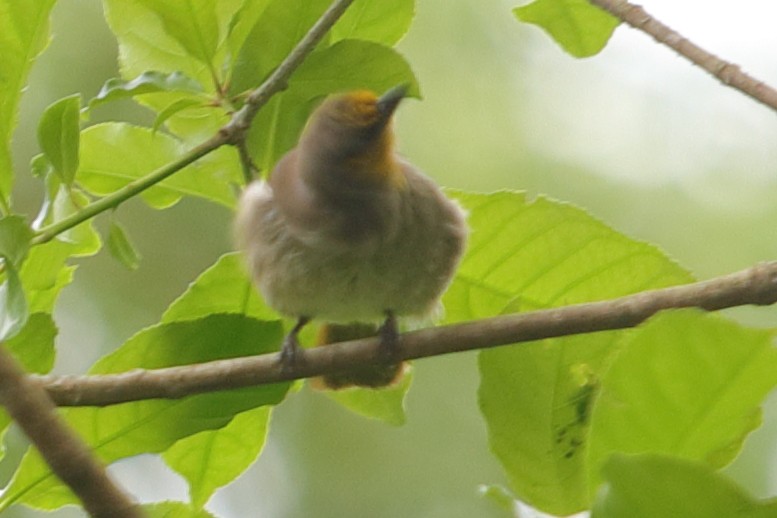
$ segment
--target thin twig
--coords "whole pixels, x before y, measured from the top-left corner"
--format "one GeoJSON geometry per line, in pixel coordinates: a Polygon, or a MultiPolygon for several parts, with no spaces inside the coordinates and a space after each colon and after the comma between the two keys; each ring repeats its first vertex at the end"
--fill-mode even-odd
{"type": "Polygon", "coordinates": [[[122,203],[139,194],[206,155],[226,144],[233,144],[244,151],[246,134],[259,110],[277,93],[284,89],[289,78],[311,52],[327,32],[342,15],[354,0],[335,0],[271,75],[249,95],[244,106],[233,115],[229,122],[212,137],[188,151],[175,161],[162,167],[89,205],[83,209],[38,231],[32,241],[33,246],[49,241],[58,235],[108,210],[114,209],[122,203]]]}
{"type": "Polygon", "coordinates": [[[589,0],[591,4],[595,5],[607,11],[629,25],[650,35],[657,41],[673,49],[680,55],[686,58],[718,79],[724,84],[738,90],[759,102],[777,111],[777,90],[757,79],[743,72],[740,67],[724,60],[705,50],[662,23],[649,14],[640,6],[632,4],[625,0],[589,0]]]}
{"type": "Polygon", "coordinates": [[[98,518],[141,518],[145,516],[140,507],[115,485],[108,476],[103,466],[97,461],[88,448],[60,417],[55,406],[39,384],[32,382],[15,359],[4,347],[0,345],[0,402],[27,435],[56,475],[78,496],[90,516],[98,518]]]}
{"type": "MultiPolygon", "coordinates": [[[[698,307],[710,311],[747,304],[768,305],[777,302],[777,260],[703,282],[649,291],[611,300],[497,317],[459,324],[427,329],[403,334],[398,347],[397,359],[414,359],[470,350],[487,348],[548,338],[633,327],[663,309],[689,307],[698,307]]],[[[363,339],[307,350],[302,360],[293,372],[280,368],[277,353],[154,370],[134,370],[123,374],[84,376],[40,376],[35,380],[46,389],[57,404],[65,406],[103,406],[131,401],[158,398],[176,399],[199,393],[258,385],[335,373],[373,363],[380,357],[378,339],[363,339]]]]}

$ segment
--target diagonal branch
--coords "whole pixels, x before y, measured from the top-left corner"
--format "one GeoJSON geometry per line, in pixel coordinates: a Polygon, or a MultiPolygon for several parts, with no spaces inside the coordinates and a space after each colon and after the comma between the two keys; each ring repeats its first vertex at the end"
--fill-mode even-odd
{"type": "Polygon", "coordinates": [[[58,235],[106,211],[116,207],[226,144],[235,145],[239,150],[243,164],[250,172],[250,166],[245,161],[245,138],[253,120],[261,108],[277,93],[285,88],[287,80],[313,50],[327,32],[345,12],[354,0],[334,0],[328,8],[271,75],[258,87],[250,93],[245,104],[220,131],[207,140],[194,147],[173,162],[158,169],[61,220],[39,230],[31,241],[33,245],[44,244],[58,235]]]}
{"type": "MultiPolygon", "coordinates": [[[[673,308],[697,307],[710,311],[742,305],[769,305],[777,302],[777,260],[711,280],[640,293],[615,299],[497,317],[417,331],[403,334],[398,347],[398,359],[414,359],[555,337],[634,327],[661,310],[673,308]]],[[[154,370],[136,370],[121,374],[94,376],[39,376],[37,381],[57,404],[65,406],[103,406],[137,400],[157,398],[181,398],[192,394],[264,384],[335,373],[373,363],[380,357],[379,341],[373,338],[352,341],[306,350],[303,361],[291,372],[281,369],[277,353],[154,370]]]]}
{"type": "Polygon", "coordinates": [[[141,518],[145,515],[136,504],[114,484],[107,474],[104,467],[92,455],[90,450],[59,416],[55,406],[40,385],[32,382],[15,359],[4,347],[0,346],[0,402],[33,443],[56,475],[77,495],[90,515],[97,518],[141,518]]]}
{"type": "Polygon", "coordinates": [[[777,90],[745,73],[736,65],[726,61],[705,50],[654,18],[640,6],[632,4],[625,0],[589,0],[591,4],[595,5],[605,10],[629,25],[650,35],[657,41],[673,49],[679,54],[717,78],[724,84],[736,89],[777,112],[777,90]]]}

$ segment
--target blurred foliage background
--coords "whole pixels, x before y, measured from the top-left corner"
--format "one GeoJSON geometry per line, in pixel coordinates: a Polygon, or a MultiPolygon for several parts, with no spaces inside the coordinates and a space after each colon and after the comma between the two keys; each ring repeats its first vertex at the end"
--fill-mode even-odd
{"type": "MultiPolygon", "coordinates": [[[[567,56],[536,28],[518,23],[510,13],[518,0],[417,0],[417,19],[400,47],[420,80],[424,99],[403,105],[397,125],[401,151],[443,185],[472,190],[521,189],[575,203],[628,235],[656,243],[702,279],[777,257],[777,173],[777,119],[771,111],[723,86],[638,32],[621,27],[602,54],[582,61],[567,56]]],[[[477,495],[478,484],[504,482],[498,463],[490,456],[484,428],[477,411],[475,354],[462,354],[417,362],[413,388],[408,397],[408,424],[399,429],[353,416],[321,395],[303,389],[276,410],[268,444],[260,460],[238,482],[218,493],[208,507],[221,517],[447,517],[500,516],[495,506],[477,495]]],[[[130,273],[106,254],[81,261],[75,282],[63,295],[56,314],[60,328],[57,373],[79,373],[142,327],[156,322],[164,308],[222,253],[231,249],[229,212],[199,200],[186,200],[170,211],[156,212],[137,202],[120,207],[119,215],[144,257],[140,269],[130,273]]],[[[117,76],[116,44],[103,19],[100,0],[71,0],[59,3],[53,14],[53,42],[35,66],[23,104],[13,150],[17,169],[16,210],[33,216],[42,198],[41,186],[30,177],[27,162],[38,151],[34,132],[44,107],[62,96],[81,91],[86,99],[96,94],[105,79],[117,76]]],[[[643,0],[644,8],[688,37],[771,84],[777,86],[776,35],[766,24],[776,8],[764,0],[743,0],[734,12],[720,0],[643,0]]],[[[757,496],[776,495],[777,397],[766,404],[763,427],[754,434],[728,473],[757,496]]],[[[144,500],[186,499],[185,485],[151,457],[126,461],[111,468],[128,489],[144,500]]],[[[150,124],[150,115],[128,102],[101,107],[92,122],[113,119],[150,124]]],[[[734,317],[756,326],[777,326],[775,308],[729,310],[734,317]]],[[[9,437],[9,456],[0,466],[4,483],[21,451],[24,439],[16,432],[9,437]]],[[[7,515],[27,518],[41,514],[21,508],[7,515]]],[[[80,511],[63,510],[54,517],[83,516],[80,511]]]]}

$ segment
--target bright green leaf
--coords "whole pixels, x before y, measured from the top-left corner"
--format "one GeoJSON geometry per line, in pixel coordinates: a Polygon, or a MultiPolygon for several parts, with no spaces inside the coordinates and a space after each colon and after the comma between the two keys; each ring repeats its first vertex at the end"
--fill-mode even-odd
{"type": "Polygon", "coordinates": [[[122,99],[130,98],[138,95],[162,92],[177,91],[191,93],[199,93],[203,91],[201,85],[181,72],[166,73],[155,71],[148,71],[130,80],[124,80],[117,78],[109,79],[94,98],[89,103],[90,110],[98,105],[122,99]]]}
{"type": "MultiPolygon", "coordinates": [[[[99,234],[94,228],[94,220],[88,220],[59,234],[56,239],[74,246],[71,255],[78,256],[88,256],[96,254],[100,249],[102,245],[99,234]]],[[[89,204],[89,200],[83,192],[62,185],[59,189],[53,202],[51,218],[55,221],[59,221],[79,211],[89,204]]]]}
{"type": "Polygon", "coordinates": [[[182,502],[174,502],[168,501],[142,505],[143,510],[148,518],[217,518],[205,510],[196,507],[182,502]]]}
{"type": "MultiPolygon", "coordinates": [[[[177,140],[165,134],[155,133],[150,129],[123,123],[106,123],[92,126],[83,131],[81,139],[81,166],[77,175],[78,183],[90,192],[97,195],[107,195],[177,159],[186,151],[184,146],[177,140]]],[[[228,172],[207,166],[210,162],[205,160],[202,165],[198,163],[184,168],[146,191],[140,196],[153,207],[162,209],[174,205],[183,195],[198,196],[228,206],[234,205],[234,195],[227,180],[228,172]]]]}
{"type": "Polygon", "coordinates": [[[41,117],[38,127],[38,138],[39,144],[44,154],[64,184],[71,185],[79,164],[80,107],[81,103],[80,93],[62,99],[48,106],[41,117]]]}
{"type": "Polygon", "coordinates": [[[134,270],[138,268],[140,263],[140,256],[128,236],[124,228],[117,221],[112,220],[110,224],[107,244],[111,255],[130,270],[134,270]]]}
{"type": "Polygon", "coordinates": [[[715,469],[731,461],[739,450],[746,435],[760,424],[760,403],[777,382],[777,352],[772,345],[772,337],[769,332],[744,328],[719,316],[695,310],[684,310],[659,315],[629,334],[621,352],[601,379],[601,391],[592,412],[589,448],[589,464],[592,493],[597,487],[599,467],[613,452],[632,453],[661,453],[709,463],[715,469]]]}
{"type": "Polygon", "coordinates": [[[17,335],[10,339],[4,344],[22,364],[27,372],[42,374],[49,372],[53,366],[55,358],[54,340],[57,334],[57,329],[50,314],[44,313],[35,313],[30,315],[24,326],[17,335]]]}
{"type": "Polygon", "coordinates": [[[163,323],[196,319],[215,313],[240,314],[264,320],[279,320],[279,315],[265,304],[247,275],[242,255],[237,253],[229,253],[224,255],[212,266],[203,272],[188,288],[184,293],[169,306],[162,318],[163,323]]]}
{"type": "Polygon", "coordinates": [[[4,341],[9,339],[16,335],[24,326],[29,316],[27,303],[24,291],[16,267],[8,261],[5,265],[5,279],[0,286],[0,341],[4,341]]]}
{"type": "Polygon", "coordinates": [[[163,454],[164,461],[174,470],[185,478],[189,484],[190,499],[195,506],[203,507],[217,489],[231,482],[247,469],[257,458],[261,452],[265,443],[269,424],[270,408],[262,407],[236,415],[229,424],[220,429],[201,432],[178,441],[163,454]]]}
{"type": "Polygon", "coordinates": [[[419,93],[417,81],[407,61],[394,49],[377,43],[355,40],[345,40],[337,43],[328,48],[312,53],[292,77],[288,83],[298,97],[309,99],[332,93],[355,89],[365,88],[381,93],[400,84],[410,84],[408,95],[417,97],[419,93]]]}
{"type": "Polygon", "coordinates": [[[0,219],[0,256],[5,258],[18,267],[26,257],[29,250],[30,242],[33,236],[33,232],[23,217],[16,215],[7,216],[0,219]]]}
{"type": "Polygon", "coordinates": [[[243,2],[230,21],[227,40],[227,46],[229,50],[229,54],[233,56],[238,56],[248,36],[254,28],[257,22],[265,10],[272,0],[252,0],[243,2]]]}
{"type": "Polygon", "coordinates": [[[409,28],[414,15],[415,5],[415,0],[397,0],[389,2],[378,0],[356,0],[332,28],[330,34],[333,41],[348,39],[368,40],[390,46],[395,45],[405,34],[409,28]]]}
{"type": "MultiPolygon", "coordinates": [[[[108,462],[142,453],[157,453],[165,450],[181,439],[205,430],[217,429],[228,424],[234,416],[247,410],[280,402],[289,388],[288,382],[192,396],[179,400],[146,400],[102,408],[90,407],[71,408],[63,413],[70,424],[102,460],[108,462]]],[[[149,369],[203,362],[218,359],[261,354],[276,350],[282,336],[282,327],[277,323],[268,323],[236,315],[213,315],[200,320],[157,325],[140,332],[113,353],[103,358],[90,370],[91,374],[115,373],[137,368],[149,369]]],[[[0,497],[0,511],[15,503],[23,502],[36,508],[51,509],[75,502],[74,496],[55,478],[36,452],[32,449],[26,455],[9,486],[0,497]]]]}
{"type": "MultiPolygon", "coordinates": [[[[447,321],[477,318],[508,312],[598,300],[689,281],[693,278],[653,246],[624,237],[578,208],[543,198],[527,200],[524,194],[504,192],[487,195],[452,193],[468,210],[471,233],[468,248],[453,284],[444,297],[447,321]]],[[[608,332],[537,342],[483,351],[479,356],[481,383],[479,392],[480,406],[487,423],[491,448],[506,470],[513,491],[523,501],[553,514],[569,514],[586,508],[589,502],[585,456],[589,413],[601,373],[618,342],[619,332],[608,332]]]]}
{"type": "Polygon", "coordinates": [[[264,10],[256,23],[246,37],[235,63],[230,87],[232,92],[238,93],[257,87],[269,72],[280,64],[281,62],[332,2],[328,0],[273,0],[264,10]]]}
{"type": "Polygon", "coordinates": [[[723,517],[728,518],[768,518],[777,516],[777,500],[759,502],[727,478],[715,472],[707,465],[678,458],[647,454],[635,456],[617,455],[610,458],[603,468],[603,474],[606,484],[600,491],[593,510],[592,518],[654,518],[658,517],[697,518],[723,517]]]}
{"type": "Polygon", "coordinates": [[[213,60],[220,40],[219,33],[218,19],[216,15],[217,4],[210,0],[140,0],[141,4],[158,16],[167,34],[173,38],[188,54],[210,67],[214,65],[213,60]]]}
{"type": "Polygon", "coordinates": [[[169,119],[179,113],[189,108],[197,106],[202,107],[202,99],[191,97],[184,97],[173,102],[166,107],[159,111],[152,125],[152,131],[155,132],[169,119]]]}
{"type": "Polygon", "coordinates": [[[401,426],[406,422],[405,407],[405,398],[409,390],[412,380],[412,370],[409,365],[398,382],[389,386],[377,389],[368,388],[352,387],[336,390],[324,390],[323,392],[326,396],[359,415],[380,420],[392,425],[401,426]]]}
{"type": "Polygon", "coordinates": [[[521,21],[538,25],[543,29],[567,52],[576,57],[588,57],[596,54],[602,50],[606,44],[619,23],[618,19],[585,0],[535,0],[531,4],[513,9],[515,16],[521,21]]]}
{"type": "Polygon", "coordinates": [[[19,102],[27,80],[28,75],[36,57],[42,52],[49,42],[49,14],[56,0],[21,1],[17,0],[0,0],[0,56],[2,56],[2,73],[0,73],[0,206],[7,207],[13,181],[13,168],[10,145],[13,131],[17,123],[19,102]]]}
{"type": "Polygon", "coordinates": [[[217,31],[216,43],[225,34],[234,14],[242,4],[242,0],[220,0],[216,3],[205,0],[192,1],[181,10],[176,9],[184,0],[174,2],[141,0],[103,0],[107,20],[119,43],[119,60],[122,78],[130,79],[150,70],[156,70],[165,73],[180,71],[202,85],[209,85],[214,92],[212,70],[222,70],[222,64],[227,53],[225,49],[217,50],[213,55],[213,24],[215,20],[217,31]],[[212,12],[216,15],[211,20],[201,20],[212,12]],[[187,26],[192,28],[192,33],[182,34],[187,26]],[[201,58],[212,55],[205,63],[201,58]],[[186,49],[191,46],[191,53],[186,49]]]}
{"type": "Polygon", "coordinates": [[[66,260],[77,252],[74,246],[58,240],[53,240],[47,243],[33,247],[30,251],[27,258],[20,270],[20,276],[27,295],[30,313],[41,312],[52,313],[55,302],[62,288],[71,282],[76,267],[66,265],[66,260]]]}

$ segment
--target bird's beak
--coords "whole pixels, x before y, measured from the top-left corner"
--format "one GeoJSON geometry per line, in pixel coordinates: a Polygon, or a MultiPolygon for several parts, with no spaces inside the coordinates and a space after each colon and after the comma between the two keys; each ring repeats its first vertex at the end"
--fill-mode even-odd
{"type": "Polygon", "coordinates": [[[380,112],[384,120],[388,120],[391,116],[401,101],[406,95],[410,85],[406,83],[394,87],[389,90],[380,97],[377,102],[378,111],[380,112]]]}

